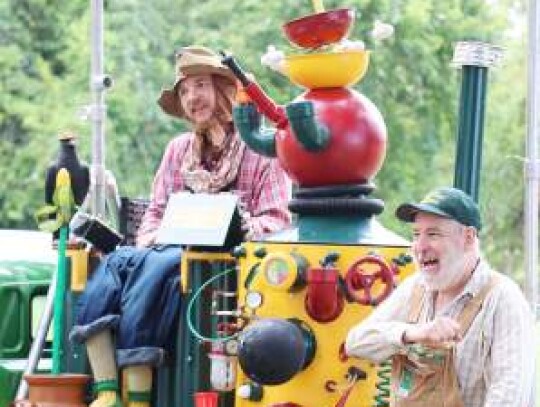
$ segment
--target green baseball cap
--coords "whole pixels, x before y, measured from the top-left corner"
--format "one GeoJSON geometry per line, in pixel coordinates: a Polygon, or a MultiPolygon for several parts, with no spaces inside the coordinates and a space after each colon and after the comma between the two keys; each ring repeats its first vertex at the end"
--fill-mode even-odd
{"type": "Polygon", "coordinates": [[[474,200],[467,194],[459,189],[447,187],[440,187],[430,192],[418,203],[405,203],[399,206],[396,211],[397,218],[406,222],[414,222],[416,216],[418,212],[429,213],[454,220],[466,226],[472,226],[479,230],[481,229],[481,218],[478,206],[474,200]]]}

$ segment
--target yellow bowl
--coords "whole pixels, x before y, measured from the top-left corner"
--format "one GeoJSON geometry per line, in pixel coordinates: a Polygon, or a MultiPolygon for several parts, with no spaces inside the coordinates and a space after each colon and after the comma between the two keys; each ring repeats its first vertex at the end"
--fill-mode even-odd
{"type": "Polygon", "coordinates": [[[333,87],[341,87],[352,86],[362,79],[367,70],[369,62],[369,51],[356,50],[322,53],[315,53],[299,55],[293,55],[285,57],[285,73],[293,83],[309,89],[333,87]]]}

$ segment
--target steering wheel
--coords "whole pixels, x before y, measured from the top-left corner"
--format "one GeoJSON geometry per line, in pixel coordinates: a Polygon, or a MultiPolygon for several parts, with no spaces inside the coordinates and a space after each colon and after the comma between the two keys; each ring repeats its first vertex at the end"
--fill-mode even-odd
{"type": "Polygon", "coordinates": [[[393,290],[395,285],[394,278],[394,273],[384,260],[374,255],[368,255],[358,260],[350,266],[345,277],[345,281],[348,293],[355,301],[363,305],[369,305],[376,306],[386,298],[393,290]],[[373,286],[378,279],[384,284],[384,289],[376,295],[371,294],[373,286]]]}

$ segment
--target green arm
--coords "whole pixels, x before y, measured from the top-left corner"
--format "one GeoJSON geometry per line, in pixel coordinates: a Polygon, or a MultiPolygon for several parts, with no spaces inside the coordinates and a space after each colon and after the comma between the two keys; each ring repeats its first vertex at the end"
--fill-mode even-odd
{"type": "Polygon", "coordinates": [[[315,117],[315,114],[312,102],[306,101],[289,103],[286,107],[286,111],[290,125],[297,139],[306,150],[313,152],[321,151],[325,149],[330,140],[330,134],[327,127],[317,121],[315,117]]]}
{"type": "Polygon", "coordinates": [[[247,145],[250,148],[259,154],[269,157],[276,157],[275,136],[275,129],[261,129],[260,119],[260,115],[252,102],[234,107],[233,112],[234,123],[241,137],[247,145]]]}

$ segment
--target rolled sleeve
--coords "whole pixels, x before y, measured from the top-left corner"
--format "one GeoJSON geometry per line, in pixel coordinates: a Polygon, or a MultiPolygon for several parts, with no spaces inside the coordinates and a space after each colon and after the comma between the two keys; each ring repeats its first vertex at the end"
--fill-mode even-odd
{"type": "Polygon", "coordinates": [[[370,316],[350,330],[345,341],[345,350],[348,355],[362,358],[378,362],[382,362],[395,354],[405,352],[406,348],[402,341],[403,334],[409,325],[405,322],[408,311],[408,307],[402,305],[408,302],[417,277],[413,276],[408,278],[381,304],[372,312],[370,316]]]}
{"type": "Polygon", "coordinates": [[[348,333],[345,344],[345,350],[347,355],[353,356],[373,361],[379,363],[396,354],[406,352],[406,347],[402,341],[402,337],[408,325],[408,324],[400,322],[376,322],[368,323],[358,325],[348,333]]]}

